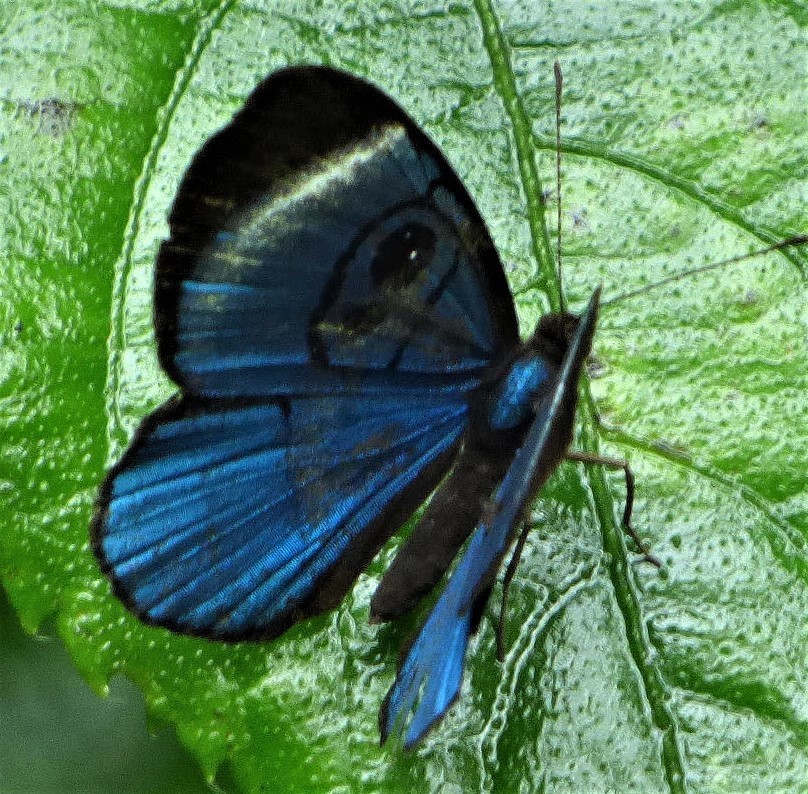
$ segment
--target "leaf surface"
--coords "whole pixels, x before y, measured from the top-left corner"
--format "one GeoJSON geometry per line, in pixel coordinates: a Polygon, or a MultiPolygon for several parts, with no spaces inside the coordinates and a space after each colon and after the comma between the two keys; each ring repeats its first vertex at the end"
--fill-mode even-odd
{"type": "Polygon", "coordinates": [[[807,253],[793,249],[688,278],[603,309],[578,446],[628,458],[638,478],[635,525],[664,563],[663,571],[632,565],[617,520],[624,496],[621,476],[564,465],[535,507],[533,532],[511,592],[505,665],[494,660],[492,626],[498,595],[472,647],[462,700],[415,754],[400,755],[378,747],[377,709],[395,673],[396,651],[408,628],[367,626],[368,600],[397,542],[387,547],[337,612],[297,627],[273,644],[228,646],[179,637],[142,626],[113,598],[88,549],[87,531],[97,487],[142,417],[173,392],[157,363],[151,326],[152,267],[176,187],[194,152],[267,73],[291,62],[328,63],[370,78],[399,101],[440,145],[481,208],[502,254],[526,334],[558,298],[551,243],[555,221],[553,59],[564,67],[564,287],[571,309],[580,309],[598,282],[606,297],[806,231],[808,132],[804,123],[808,17],[797,3],[649,2],[492,3],[126,2],[46,4],[20,0],[0,8],[0,171],[0,295],[0,417],[5,441],[1,466],[0,576],[24,626],[33,632],[52,614],[79,670],[99,692],[113,675],[126,674],[143,690],[152,716],[171,722],[211,778],[225,760],[243,790],[536,790],[568,791],[793,790],[808,780],[808,491],[804,464],[808,438],[807,253]]]}

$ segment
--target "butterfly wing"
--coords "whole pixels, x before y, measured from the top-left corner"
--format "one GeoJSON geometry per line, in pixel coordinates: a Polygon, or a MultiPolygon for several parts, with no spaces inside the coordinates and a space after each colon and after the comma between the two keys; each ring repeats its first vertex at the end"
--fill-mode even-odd
{"type": "Polygon", "coordinates": [[[462,678],[465,654],[480,598],[485,596],[514,536],[515,529],[527,505],[563,457],[574,414],[578,379],[583,361],[590,349],[596,319],[599,295],[597,291],[583,315],[565,356],[559,375],[539,409],[496,495],[490,511],[473,535],[446,587],[407,651],[392,687],[385,699],[379,716],[383,743],[393,731],[405,733],[405,747],[413,746],[442,717],[458,695],[462,678]]]}
{"type": "Polygon", "coordinates": [[[329,393],[456,390],[476,387],[485,366],[518,343],[517,325],[508,286],[491,239],[470,197],[439,151],[395,103],[377,89],[352,76],[323,67],[301,67],[275,73],[256,89],[234,120],[203,147],[188,170],[170,218],[171,238],[162,246],[157,267],[156,318],[161,363],[175,381],[193,394],[215,397],[329,393]]]}
{"type": "Polygon", "coordinates": [[[353,399],[328,397],[214,406],[185,399],[169,403],[149,418],[124,457],[105,483],[94,529],[94,546],[118,593],[143,620],[179,632],[227,640],[275,637],[296,621],[334,606],[377,548],[378,525],[403,520],[430,491],[456,449],[466,420],[463,399],[423,406],[419,399],[353,399]],[[334,565],[347,556],[351,561],[349,577],[334,575],[334,565]]]}
{"type": "Polygon", "coordinates": [[[452,461],[467,421],[467,400],[490,364],[518,341],[512,302],[495,250],[471,199],[434,145],[388,97],[362,81],[331,69],[307,67],[280,71],[260,85],[231,123],[201,148],[185,176],[170,216],[171,236],[161,247],[156,272],[155,321],[161,363],[185,394],[148,417],[122,461],[108,474],[93,522],[94,549],[121,598],[143,619],[183,632],[224,639],[275,636],[296,621],[334,606],[379,547],[435,486],[452,461]]]}

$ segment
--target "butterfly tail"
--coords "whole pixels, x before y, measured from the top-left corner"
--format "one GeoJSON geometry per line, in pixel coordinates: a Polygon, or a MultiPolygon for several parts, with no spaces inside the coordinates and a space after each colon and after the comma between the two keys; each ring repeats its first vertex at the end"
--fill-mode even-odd
{"type": "Polygon", "coordinates": [[[465,655],[471,631],[471,614],[470,610],[458,611],[456,602],[441,600],[408,650],[393,686],[387,695],[380,711],[381,742],[385,743],[392,733],[403,733],[408,714],[412,716],[404,734],[404,748],[410,749],[438,722],[458,697],[462,680],[465,655]]]}

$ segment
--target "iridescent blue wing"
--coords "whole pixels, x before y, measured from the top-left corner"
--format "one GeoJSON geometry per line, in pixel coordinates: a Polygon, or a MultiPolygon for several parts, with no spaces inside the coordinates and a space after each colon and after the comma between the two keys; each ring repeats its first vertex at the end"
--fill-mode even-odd
{"type": "Polygon", "coordinates": [[[187,171],[170,216],[171,236],[160,249],[156,276],[155,321],[160,362],[185,395],[147,418],[125,456],[106,478],[93,524],[93,546],[118,595],[145,620],[182,632],[224,639],[275,636],[296,621],[334,606],[380,546],[432,490],[450,465],[468,420],[468,401],[490,365],[519,342],[512,302],[495,250],[472,201],[437,149],[393,101],[368,84],[333,70],[311,67],[279,71],[259,86],[233,121],[202,148],[187,171]]]}
{"type": "Polygon", "coordinates": [[[304,617],[333,607],[377,549],[378,527],[402,520],[429,492],[453,455],[464,427],[466,408],[462,399],[423,405],[421,398],[401,398],[394,402],[378,397],[361,399],[333,398],[299,398],[286,404],[269,402],[213,405],[186,400],[171,402],[150,417],[104,486],[94,536],[96,551],[120,596],[142,620],[180,632],[227,640],[274,637],[304,617]],[[347,579],[337,563],[349,557],[347,579]]]}
{"type": "Polygon", "coordinates": [[[381,734],[383,743],[393,731],[403,733],[405,747],[411,747],[442,717],[459,694],[466,650],[480,598],[485,598],[526,507],[563,457],[568,443],[576,402],[577,385],[583,360],[589,352],[596,319],[599,293],[596,293],[581,319],[556,380],[548,390],[482,524],[477,528],[443,592],[404,656],[395,681],[385,700],[380,713],[381,734]]]}
{"type": "Polygon", "coordinates": [[[171,214],[171,239],[162,246],[157,265],[156,318],[161,362],[176,382],[195,395],[217,397],[372,392],[460,390],[476,387],[486,366],[519,343],[512,300],[494,246],[470,197],[439,151],[395,103],[378,90],[352,76],[319,66],[278,71],[259,86],[230,124],[203,147],[188,170],[171,214]]]}

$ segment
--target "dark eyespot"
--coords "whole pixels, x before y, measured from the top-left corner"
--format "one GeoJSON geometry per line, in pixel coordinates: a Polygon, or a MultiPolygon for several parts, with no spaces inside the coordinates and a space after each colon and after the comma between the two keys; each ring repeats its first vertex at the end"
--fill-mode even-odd
{"type": "Polygon", "coordinates": [[[413,282],[420,272],[429,267],[434,256],[436,244],[436,233],[428,226],[418,223],[412,223],[402,227],[389,235],[379,244],[371,264],[371,277],[375,288],[394,289],[404,287],[413,282]]]}

